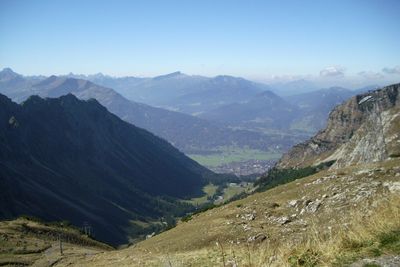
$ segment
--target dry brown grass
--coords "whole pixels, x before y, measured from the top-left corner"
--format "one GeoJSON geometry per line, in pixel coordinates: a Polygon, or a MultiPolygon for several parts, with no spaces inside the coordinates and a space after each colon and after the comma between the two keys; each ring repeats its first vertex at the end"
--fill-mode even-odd
{"type": "Polygon", "coordinates": [[[375,257],[384,254],[389,254],[400,255],[400,195],[394,195],[384,201],[368,215],[357,210],[352,210],[353,219],[349,225],[344,227],[339,228],[334,232],[330,234],[321,234],[318,229],[319,227],[315,225],[300,244],[276,244],[278,249],[276,265],[281,266],[342,266],[362,257],[375,257]],[[389,244],[384,242],[385,238],[389,238],[389,244]]]}
{"type": "Polygon", "coordinates": [[[389,198],[384,201],[368,215],[360,212],[355,208],[352,212],[353,220],[349,225],[336,229],[330,233],[322,233],[320,225],[315,225],[311,226],[308,232],[304,235],[304,239],[299,242],[283,242],[278,239],[271,239],[261,245],[251,244],[247,243],[240,246],[229,246],[222,248],[219,242],[214,251],[208,249],[207,258],[204,251],[188,252],[184,260],[182,257],[181,265],[171,265],[175,266],[241,266],[245,267],[272,266],[341,266],[346,265],[358,259],[366,257],[375,257],[384,254],[388,254],[399,255],[400,225],[400,196],[396,195],[389,198]],[[395,239],[396,243],[394,248],[382,243],[383,236],[395,239]],[[197,258],[197,263],[191,259],[197,258]]]}
{"type": "Polygon", "coordinates": [[[108,266],[228,266],[252,267],[265,266],[342,266],[362,258],[383,255],[400,254],[400,197],[398,192],[391,192],[382,184],[397,182],[400,163],[400,158],[388,162],[349,167],[338,171],[323,172],[249,197],[194,216],[189,222],[181,223],[175,228],[126,249],[97,254],[88,260],[81,258],[61,260],[56,266],[108,266]],[[291,199],[320,199],[324,194],[328,194],[318,212],[299,215],[299,211],[287,205],[291,199]],[[293,213],[297,211],[298,217],[291,223],[281,225],[268,221],[269,216],[285,216],[293,213]],[[375,186],[372,195],[356,201],[360,194],[370,183],[380,184],[375,186]],[[268,238],[261,242],[246,242],[249,237],[258,233],[266,234],[268,238]],[[256,219],[251,221],[241,219],[241,215],[254,211],[257,215],[256,219]],[[321,183],[313,183],[333,174],[336,178],[325,180],[321,183]],[[246,232],[243,228],[244,223],[250,225],[251,229],[246,232]],[[297,223],[303,219],[308,225],[302,226],[297,223]],[[343,201],[339,198],[343,192],[346,196],[343,201]],[[276,208],[270,203],[279,203],[276,208]]]}
{"type": "Polygon", "coordinates": [[[78,230],[70,227],[62,227],[57,224],[46,224],[31,219],[23,218],[13,220],[0,222],[0,266],[48,266],[62,258],[71,256],[97,253],[111,250],[112,248],[104,244],[91,239],[84,235],[80,234],[78,230]],[[63,243],[63,255],[60,255],[59,244],[58,238],[61,236],[63,243]]]}

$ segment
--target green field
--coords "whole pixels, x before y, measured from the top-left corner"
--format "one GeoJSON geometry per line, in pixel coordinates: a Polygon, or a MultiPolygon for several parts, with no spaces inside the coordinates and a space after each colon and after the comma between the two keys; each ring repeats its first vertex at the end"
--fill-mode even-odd
{"type": "MultiPolygon", "coordinates": [[[[226,201],[230,199],[236,195],[241,193],[247,191],[252,188],[253,184],[249,182],[248,186],[242,187],[238,185],[233,185],[227,184],[225,188],[223,189],[222,200],[217,200],[213,203],[218,204],[219,204],[226,201]]],[[[209,202],[209,198],[212,198],[216,196],[218,186],[217,186],[213,184],[208,184],[203,188],[204,196],[190,199],[191,200],[186,200],[186,202],[194,205],[201,205],[206,203],[209,202]]]]}
{"type": "Polygon", "coordinates": [[[223,190],[224,194],[223,193],[224,200],[228,200],[236,195],[241,193],[247,190],[247,188],[238,186],[229,186],[223,190]]]}
{"type": "Polygon", "coordinates": [[[204,196],[196,198],[193,198],[187,201],[188,202],[194,205],[200,205],[205,203],[208,201],[208,197],[213,197],[215,194],[218,187],[218,186],[212,184],[208,184],[203,188],[203,192],[206,194],[204,196]]]}
{"type": "Polygon", "coordinates": [[[237,185],[232,185],[228,184],[226,188],[224,188],[223,193],[223,199],[221,200],[217,200],[216,199],[215,204],[220,204],[224,202],[228,201],[233,197],[239,194],[244,192],[248,192],[253,187],[253,183],[249,183],[248,185],[244,187],[237,185]]]}
{"type": "Polygon", "coordinates": [[[207,155],[190,154],[188,156],[199,163],[204,166],[212,167],[216,167],[224,164],[228,164],[234,162],[241,162],[251,160],[275,160],[280,158],[282,154],[278,152],[270,151],[264,151],[252,149],[239,148],[233,147],[220,147],[215,150],[215,153],[207,155]]]}

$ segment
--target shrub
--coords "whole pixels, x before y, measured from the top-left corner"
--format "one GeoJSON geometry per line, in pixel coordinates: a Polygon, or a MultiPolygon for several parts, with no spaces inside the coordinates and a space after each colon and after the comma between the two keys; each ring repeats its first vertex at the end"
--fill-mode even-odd
{"type": "Polygon", "coordinates": [[[261,192],[275,187],[279,185],[285,184],[298,179],[312,175],[322,170],[327,168],[332,165],[334,161],[322,163],[316,166],[310,166],[302,168],[293,168],[279,169],[275,167],[271,169],[263,176],[255,182],[255,186],[258,186],[257,192],[261,192]]]}

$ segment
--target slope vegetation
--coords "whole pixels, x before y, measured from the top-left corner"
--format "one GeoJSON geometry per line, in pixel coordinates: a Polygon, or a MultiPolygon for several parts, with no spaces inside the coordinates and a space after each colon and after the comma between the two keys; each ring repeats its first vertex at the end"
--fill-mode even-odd
{"type": "Polygon", "coordinates": [[[64,223],[46,223],[30,218],[20,218],[13,220],[0,222],[0,266],[35,266],[39,267],[46,266],[52,266],[58,262],[61,258],[79,254],[83,257],[89,257],[96,253],[113,250],[110,246],[92,239],[83,232],[64,223]]]}
{"type": "Polygon", "coordinates": [[[71,257],[60,262],[57,266],[66,266],[70,264],[80,266],[220,266],[304,266],[342,266],[361,259],[377,257],[381,255],[392,257],[399,254],[400,238],[398,234],[400,230],[400,181],[400,163],[399,158],[381,163],[368,164],[344,168],[339,171],[333,170],[325,171],[225,205],[194,216],[191,220],[181,223],[175,228],[126,249],[94,255],[89,261],[71,257]]]}

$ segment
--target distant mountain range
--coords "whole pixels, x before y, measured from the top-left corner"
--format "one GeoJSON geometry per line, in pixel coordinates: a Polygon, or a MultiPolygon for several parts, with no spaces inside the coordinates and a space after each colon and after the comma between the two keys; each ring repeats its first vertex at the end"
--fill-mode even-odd
{"type": "Polygon", "coordinates": [[[269,86],[264,84],[252,82],[244,79],[230,76],[218,76],[211,78],[185,75],[179,71],[169,74],[152,78],[141,78],[131,77],[115,78],[101,74],[86,76],[75,76],[90,80],[95,83],[113,88],[129,99],[178,111],[198,116],[202,118],[238,128],[264,131],[273,128],[284,129],[288,131],[303,132],[308,135],[313,134],[325,126],[326,119],[331,109],[349,97],[353,95],[377,88],[377,86],[370,86],[354,90],[336,87],[321,89],[311,82],[303,79],[288,82],[274,83],[269,86]]]}
{"type": "Polygon", "coordinates": [[[300,80],[295,80],[287,82],[282,82],[274,83],[270,84],[271,90],[275,93],[279,95],[284,97],[287,96],[301,94],[311,92],[320,89],[320,88],[313,83],[313,82],[302,79],[298,79],[300,80]]]}
{"type": "Polygon", "coordinates": [[[141,102],[151,105],[158,106],[190,114],[198,114],[229,104],[245,101],[255,96],[256,94],[269,89],[267,85],[253,82],[240,78],[229,76],[218,76],[211,78],[200,76],[190,76],[177,71],[166,75],[159,76],[152,78],[137,78],[133,77],[115,78],[100,75],[88,76],[85,77],[72,75],[72,77],[83,78],[87,79],[97,84],[110,87],[114,89],[130,100],[141,102]]]}
{"type": "MultiPolygon", "coordinates": [[[[217,176],[187,157],[167,142],[146,131],[121,120],[93,99],[86,101],[79,100],[70,93],[59,98],[51,98],[43,99],[37,96],[31,96],[21,104],[16,104],[4,95],[0,95],[0,186],[1,190],[0,218],[10,218],[23,214],[36,216],[48,220],[68,220],[77,226],[86,221],[94,227],[97,238],[115,244],[126,243],[130,232],[135,227],[129,221],[160,220],[161,217],[183,215],[191,206],[181,203],[178,199],[200,195],[202,187],[217,176]]],[[[47,79],[42,86],[51,82],[47,79]]]]}
{"type": "Polygon", "coordinates": [[[327,118],[330,112],[333,108],[357,93],[357,92],[348,89],[337,87],[330,87],[332,88],[322,89],[310,92],[285,97],[286,101],[298,107],[298,112],[291,125],[291,129],[296,129],[309,131],[310,133],[314,133],[325,127],[327,118]]]}
{"type": "Polygon", "coordinates": [[[197,85],[207,79],[206,77],[198,76],[189,76],[178,72],[172,73],[152,78],[124,77],[113,77],[101,74],[91,75],[86,76],[82,75],[69,74],[68,77],[88,80],[102,86],[112,88],[125,97],[130,100],[153,105],[160,105],[160,103],[164,103],[195,90],[197,85]]]}
{"type": "Polygon", "coordinates": [[[290,125],[297,114],[298,110],[297,106],[291,104],[270,91],[265,91],[255,95],[255,96],[242,103],[236,103],[223,106],[200,115],[201,118],[224,123],[233,127],[238,127],[246,129],[265,129],[266,131],[269,129],[274,129],[287,130],[290,125]]]}
{"type": "Polygon", "coordinates": [[[296,140],[283,140],[283,137],[279,135],[273,135],[267,136],[253,131],[241,130],[233,130],[199,118],[182,113],[167,110],[128,100],[112,89],[97,85],[89,81],[75,78],[52,76],[33,83],[29,80],[25,80],[21,75],[14,73],[13,77],[24,86],[7,87],[13,83],[4,84],[0,81],[0,93],[4,93],[10,97],[15,101],[20,102],[31,95],[38,95],[44,97],[58,97],[70,93],[75,94],[78,98],[86,100],[92,98],[96,99],[110,111],[124,120],[146,129],[167,140],[175,146],[186,153],[193,153],[200,151],[211,149],[221,146],[233,146],[248,147],[256,149],[266,149],[270,147],[280,146],[283,149],[288,149],[296,140]]]}
{"type": "Polygon", "coordinates": [[[32,95],[39,95],[43,97],[56,97],[71,93],[82,99],[95,98],[110,111],[124,120],[164,138],[176,147],[187,154],[206,155],[219,152],[224,147],[247,148],[280,153],[287,151],[292,145],[305,140],[324,127],[330,110],[352,95],[374,88],[370,87],[354,91],[336,87],[282,97],[273,92],[283,92],[284,87],[289,90],[308,91],[312,84],[304,80],[295,81],[285,84],[269,86],[230,76],[219,76],[212,78],[186,75],[180,72],[176,72],[152,78],[123,77],[117,78],[101,74],[89,75],[81,75],[69,74],[65,76],[38,77],[26,77],[18,74],[9,69],[4,69],[0,74],[0,92],[10,97],[15,101],[20,102],[32,95]],[[155,107],[133,101],[126,98],[139,100],[159,107],[155,107]]]}
{"type": "Polygon", "coordinates": [[[4,68],[0,73],[0,92],[16,100],[23,99],[30,95],[30,87],[37,82],[43,79],[43,77],[31,77],[23,76],[14,72],[9,68],[4,68]]]}

